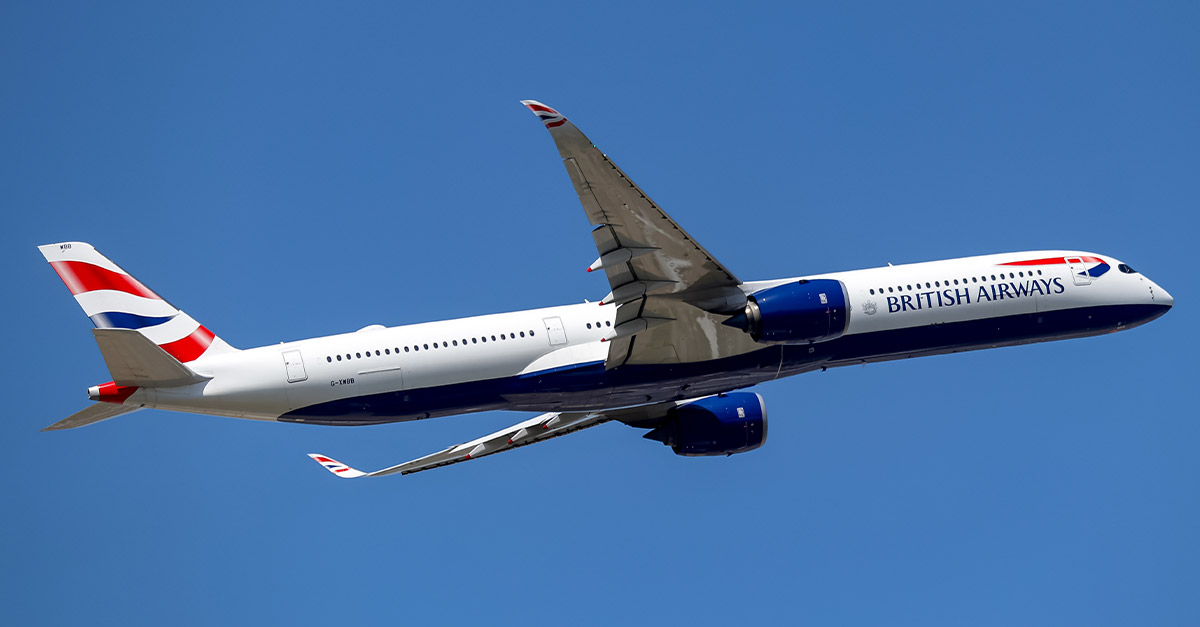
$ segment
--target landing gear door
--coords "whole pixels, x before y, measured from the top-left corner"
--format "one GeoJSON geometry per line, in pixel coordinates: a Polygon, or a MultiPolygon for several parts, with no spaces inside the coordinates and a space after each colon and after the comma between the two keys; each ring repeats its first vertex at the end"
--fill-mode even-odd
{"type": "Polygon", "coordinates": [[[1091,283],[1091,278],[1081,257],[1066,257],[1065,261],[1069,268],[1075,286],[1087,285],[1091,283]]]}
{"type": "Polygon", "coordinates": [[[293,383],[307,380],[307,376],[301,355],[301,352],[297,350],[283,352],[283,356],[288,382],[293,383]]]}
{"type": "Polygon", "coordinates": [[[567,343],[567,339],[561,318],[557,317],[552,317],[543,319],[549,341],[551,346],[563,345],[567,343]]]}

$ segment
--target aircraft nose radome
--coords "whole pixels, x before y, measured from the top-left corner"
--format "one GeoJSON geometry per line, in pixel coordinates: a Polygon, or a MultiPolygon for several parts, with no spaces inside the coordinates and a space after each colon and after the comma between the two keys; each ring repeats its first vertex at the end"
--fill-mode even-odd
{"type": "Polygon", "coordinates": [[[1155,303],[1164,305],[1169,308],[1173,306],[1174,300],[1170,293],[1156,285],[1154,296],[1155,303]]]}

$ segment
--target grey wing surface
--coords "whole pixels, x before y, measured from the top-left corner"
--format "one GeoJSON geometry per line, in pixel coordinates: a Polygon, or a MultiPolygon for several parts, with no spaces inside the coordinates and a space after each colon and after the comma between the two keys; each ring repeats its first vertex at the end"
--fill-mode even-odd
{"type": "Polygon", "coordinates": [[[589,221],[595,226],[592,234],[600,256],[590,269],[604,269],[612,291],[604,302],[618,304],[614,335],[606,364],[609,369],[626,364],[649,364],[703,361],[753,351],[761,347],[741,331],[721,324],[730,314],[738,311],[747,303],[738,278],[656,204],[577,128],[556,110],[536,101],[521,101],[547,125],[589,221]]]}

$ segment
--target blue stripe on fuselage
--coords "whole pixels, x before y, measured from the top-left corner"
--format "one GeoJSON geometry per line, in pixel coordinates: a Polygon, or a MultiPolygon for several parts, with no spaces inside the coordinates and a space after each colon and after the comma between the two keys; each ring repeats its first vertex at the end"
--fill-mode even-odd
{"type": "Polygon", "coordinates": [[[832,341],[808,345],[765,346],[759,351],[718,360],[684,364],[628,365],[606,371],[601,361],[510,377],[347,398],[301,408],[281,416],[278,420],[331,425],[361,425],[403,421],[488,410],[557,411],[600,409],[700,396],[742,388],[773,379],[826,367],[833,367],[1026,343],[1095,335],[1143,324],[1165,313],[1170,307],[1154,305],[1117,305],[1026,314],[847,335],[832,341]]]}

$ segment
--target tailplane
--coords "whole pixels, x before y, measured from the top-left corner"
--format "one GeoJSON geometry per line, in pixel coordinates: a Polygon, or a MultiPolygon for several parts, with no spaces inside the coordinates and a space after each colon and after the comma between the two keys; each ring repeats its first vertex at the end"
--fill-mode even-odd
{"type": "Polygon", "coordinates": [[[111,418],[136,411],[142,408],[135,406],[116,405],[108,403],[97,403],[41,430],[47,431],[71,429],[85,426],[111,418]]]}

